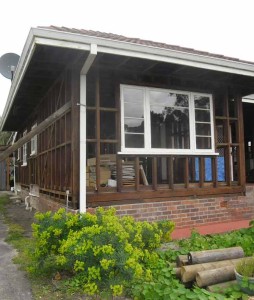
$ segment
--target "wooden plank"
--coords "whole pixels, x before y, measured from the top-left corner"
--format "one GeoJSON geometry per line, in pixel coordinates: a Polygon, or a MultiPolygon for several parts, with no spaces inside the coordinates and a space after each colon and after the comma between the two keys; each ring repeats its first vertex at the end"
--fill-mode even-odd
{"type": "Polygon", "coordinates": [[[168,175],[169,185],[169,189],[170,189],[174,190],[174,175],[173,160],[173,156],[169,156],[171,157],[168,157],[168,175]]]}
{"type": "Polygon", "coordinates": [[[152,160],[152,185],[154,190],[157,190],[157,157],[153,157],[152,160]]]}
{"type": "Polygon", "coordinates": [[[97,139],[96,146],[96,187],[98,192],[100,192],[100,145],[101,141],[100,140],[101,136],[100,129],[100,82],[99,73],[98,69],[96,73],[95,86],[95,95],[96,115],[96,141],[97,139]]]}
{"type": "Polygon", "coordinates": [[[135,173],[135,188],[137,192],[139,190],[140,178],[140,168],[139,161],[139,157],[137,157],[139,156],[135,157],[134,165],[135,173]]]}
{"type": "Polygon", "coordinates": [[[71,71],[71,100],[72,104],[71,111],[71,139],[72,143],[71,144],[72,157],[71,180],[71,186],[72,200],[72,208],[77,209],[80,196],[79,194],[80,190],[80,182],[79,178],[80,172],[80,155],[79,151],[80,147],[79,124],[80,124],[79,120],[80,116],[80,106],[77,105],[77,100],[80,96],[80,76],[78,68],[74,65],[71,71]]]}
{"type": "Polygon", "coordinates": [[[121,157],[117,156],[117,161],[116,159],[117,165],[116,164],[117,170],[117,174],[116,172],[117,178],[117,192],[121,192],[122,190],[122,184],[123,186],[122,181],[122,161],[121,157]]]}
{"type": "Polygon", "coordinates": [[[245,173],[246,173],[245,166],[245,159],[244,140],[244,132],[243,115],[242,98],[238,95],[236,98],[237,104],[237,117],[238,121],[237,125],[237,140],[239,144],[238,159],[238,170],[239,176],[238,181],[239,185],[244,186],[245,186],[246,182],[246,178],[245,173]]]}
{"type": "Polygon", "coordinates": [[[212,160],[212,175],[213,187],[216,188],[218,187],[218,178],[217,163],[217,157],[213,157],[211,158],[212,160]]]}
{"type": "Polygon", "coordinates": [[[175,188],[173,191],[168,189],[158,190],[156,191],[151,189],[137,192],[129,191],[125,191],[121,190],[121,192],[102,193],[98,195],[97,193],[88,193],[87,197],[89,204],[98,202],[103,203],[111,202],[118,201],[116,202],[125,201],[131,201],[131,203],[139,201],[149,201],[151,200],[155,202],[158,201],[170,201],[170,199],[174,199],[176,197],[185,197],[183,198],[194,196],[192,195],[199,196],[214,196],[222,194],[229,195],[233,194],[237,194],[241,195],[244,191],[244,188],[240,186],[230,186],[232,187],[226,186],[218,186],[218,188],[202,188],[204,189],[196,188],[187,189],[183,188],[181,189],[175,188]]]}
{"type": "Polygon", "coordinates": [[[205,169],[204,157],[199,157],[199,184],[200,188],[203,188],[204,186],[205,169]]]}
{"type": "Polygon", "coordinates": [[[187,157],[185,157],[185,160],[184,169],[185,167],[184,172],[184,178],[185,188],[189,188],[189,158],[187,157]]]}

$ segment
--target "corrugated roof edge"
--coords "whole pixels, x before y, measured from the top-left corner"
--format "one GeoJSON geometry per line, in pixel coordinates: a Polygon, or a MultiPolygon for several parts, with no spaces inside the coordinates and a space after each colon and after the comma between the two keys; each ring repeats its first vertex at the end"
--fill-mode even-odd
{"type": "Polygon", "coordinates": [[[134,44],[165,49],[171,50],[193,54],[205,56],[213,58],[217,58],[237,62],[249,64],[254,64],[254,62],[243,60],[236,58],[208,52],[204,51],[197,50],[192,48],[183,47],[175,45],[172,45],[164,43],[156,42],[148,40],[144,40],[139,38],[134,38],[116,34],[90,30],[72,28],[55,26],[51,25],[52,26],[39,26],[37,28],[57,31],[83,35],[111,40],[121,42],[133,43],[134,44]]]}

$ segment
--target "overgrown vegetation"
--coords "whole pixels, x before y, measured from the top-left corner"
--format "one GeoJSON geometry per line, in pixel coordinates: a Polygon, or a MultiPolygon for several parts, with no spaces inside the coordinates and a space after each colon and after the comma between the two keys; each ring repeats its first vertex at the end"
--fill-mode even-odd
{"type": "Polygon", "coordinates": [[[198,287],[186,288],[176,277],[170,263],[175,261],[177,254],[186,254],[190,251],[220,248],[236,246],[242,246],[246,256],[251,256],[254,252],[254,224],[249,228],[222,235],[202,236],[193,230],[191,238],[177,242],[180,250],[173,250],[169,248],[166,252],[157,250],[162,242],[168,241],[174,226],[171,222],[150,223],[144,222],[135,222],[131,217],[118,218],[113,209],[108,210],[98,209],[95,215],[88,214],[80,215],[66,214],[63,209],[54,214],[50,212],[43,214],[36,214],[37,222],[33,225],[34,239],[27,239],[22,236],[22,229],[17,226],[11,225],[8,240],[18,248],[20,255],[14,260],[28,271],[33,285],[34,299],[82,299],[85,293],[87,299],[115,299],[119,296],[124,296],[134,300],[187,299],[213,300],[236,299],[249,299],[237,288],[228,288],[223,295],[209,292],[198,287]]]}

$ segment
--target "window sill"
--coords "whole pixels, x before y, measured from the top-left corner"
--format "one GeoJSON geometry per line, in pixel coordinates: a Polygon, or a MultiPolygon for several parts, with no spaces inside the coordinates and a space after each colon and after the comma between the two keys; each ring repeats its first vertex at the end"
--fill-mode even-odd
{"type": "Polygon", "coordinates": [[[207,151],[201,152],[180,152],[179,150],[177,151],[171,151],[167,152],[163,151],[126,151],[116,153],[119,155],[125,156],[131,155],[150,156],[155,156],[153,155],[162,156],[219,156],[219,153],[207,151]]]}

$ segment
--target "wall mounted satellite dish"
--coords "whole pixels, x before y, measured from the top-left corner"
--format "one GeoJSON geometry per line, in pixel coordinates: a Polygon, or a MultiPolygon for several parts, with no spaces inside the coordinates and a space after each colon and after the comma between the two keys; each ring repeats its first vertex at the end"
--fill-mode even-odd
{"type": "Polygon", "coordinates": [[[12,80],[14,75],[15,70],[19,60],[19,55],[18,55],[14,53],[7,53],[0,57],[0,73],[5,77],[12,80]]]}

